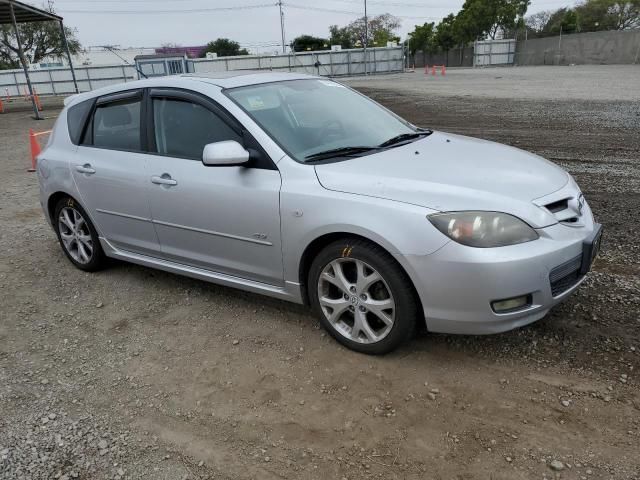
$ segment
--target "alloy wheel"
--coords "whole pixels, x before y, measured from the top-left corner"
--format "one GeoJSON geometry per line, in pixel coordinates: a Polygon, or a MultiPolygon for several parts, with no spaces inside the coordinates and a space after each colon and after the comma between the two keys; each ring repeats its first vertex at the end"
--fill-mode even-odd
{"type": "Polygon", "coordinates": [[[71,207],[64,207],[60,212],[58,220],[58,230],[64,247],[70,256],[77,262],[84,265],[89,263],[93,257],[94,249],[92,238],[87,221],[79,211],[71,207]]]}
{"type": "Polygon", "coordinates": [[[345,337],[358,343],[369,344],[378,342],[387,336],[393,327],[395,319],[395,302],[390,289],[380,273],[363,261],[351,258],[340,258],[332,261],[323,268],[318,279],[318,298],[323,314],[336,331],[345,337]]]}

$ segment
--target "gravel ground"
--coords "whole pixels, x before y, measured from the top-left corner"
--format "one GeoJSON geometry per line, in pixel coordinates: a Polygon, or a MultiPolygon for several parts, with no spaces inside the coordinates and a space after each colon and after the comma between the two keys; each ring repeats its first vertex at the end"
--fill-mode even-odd
{"type": "MultiPolygon", "coordinates": [[[[485,337],[422,334],[394,354],[375,359],[344,350],[326,335],[304,307],[119,262],[102,272],[88,275],[70,266],[39,210],[36,178],[27,172],[27,128],[42,130],[52,126],[53,117],[38,123],[19,111],[0,116],[0,164],[5,172],[0,197],[0,478],[11,479],[277,479],[425,479],[552,479],[640,479],[640,389],[637,377],[640,360],[640,256],[638,228],[632,223],[640,211],[639,126],[640,108],[634,93],[611,90],[611,98],[559,99],[553,88],[537,93],[539,99],[503,98],[504,90],[495,90],[495,96],[436,93],[388,78],[352,80],[360,89],[418,125],[500,141],[539,153],[567,168],[577,179],[606,232],[601,256],[588,280],[573,297],[540,322],[517,331],[485,337]]],[[[638,69],[588,67],[616,82],[632,84],[638,69]]],[[[460,92],[473,91],[473,71],[458,70],[437,81],[449,82],[462,72],[460,92]]],[[[51,101],[45,114],[55,117],[51,101]]],[[[545,79],[550,69],[540,68],[545,79]]]]}
{"type": "Polygon", "coordinates": [[[425,76],[423,70],[418,69],[413,73],[359,77],[348,80],[350,84],[357,87],[392,89],[430,97],[449,96],[463,96],[487,98],[541,100],[569,100],[636,101],[640,100],[640,65],[577,65],[575,66],[536,66],[514,67],[466,68],[448,69],[444,78],[438,69],[436,77],[430,74],[425,76]]]}

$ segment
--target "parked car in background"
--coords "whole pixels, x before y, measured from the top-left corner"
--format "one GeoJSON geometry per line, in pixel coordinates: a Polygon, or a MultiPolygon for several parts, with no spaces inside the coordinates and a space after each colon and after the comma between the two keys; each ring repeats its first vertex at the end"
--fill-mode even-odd
{"type": "Polygon", "coordinates": [[[69,260],[81,270],[96,271],[110,257],[312,306],[329,334],[351,349],[372,354],[389,352],[408,339],[419,323],[434,332],[477,334],[501,332],[542,319],[552,306],[567,298],[585,278],[597,253],[602,232],[580,190],[567,172],[538,156],[496,143],[418,128],[364,96],[332,80],[288,73],[224,73],[214,78],[199,76],[162,77],[109,87],[71,97],[58,118],[49,144],[38,159],[41,204],[69,260]]]}

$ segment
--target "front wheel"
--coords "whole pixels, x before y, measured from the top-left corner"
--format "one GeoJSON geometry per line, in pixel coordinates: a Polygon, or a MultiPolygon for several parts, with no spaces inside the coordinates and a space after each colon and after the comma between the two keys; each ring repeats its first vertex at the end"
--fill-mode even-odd
{"type": "Polygon", "coordinates": [[[325,248],[315,258],[309,271],[308,286],[310,302],[324,327],[336,340],[353,350],[370,354],[383,354],[392,351],[409,338],[415,328],[418,312],[414,290],[408,277],[395,260],[381,247],[363,240],[356,239],[336,241],[325,248]]]}

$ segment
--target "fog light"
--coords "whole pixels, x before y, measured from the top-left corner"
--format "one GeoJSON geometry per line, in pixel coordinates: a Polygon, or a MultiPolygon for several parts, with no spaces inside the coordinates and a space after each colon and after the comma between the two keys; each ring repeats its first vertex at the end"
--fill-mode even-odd
{"type": "Polygon", "coordinates": [[[492,309],[497,313],[506,313],[522,309],[531,305],[531,294],[522,296],[506,299],[495,301],[491,303],[492,309]]]}

